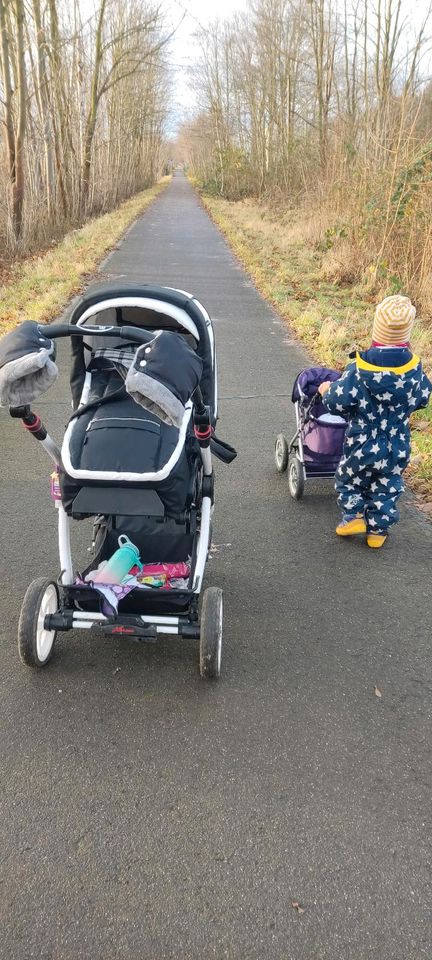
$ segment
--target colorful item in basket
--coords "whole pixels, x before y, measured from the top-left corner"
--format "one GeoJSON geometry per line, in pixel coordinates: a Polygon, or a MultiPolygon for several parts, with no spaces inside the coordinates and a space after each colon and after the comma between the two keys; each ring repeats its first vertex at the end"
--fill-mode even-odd
{"type": "Polygon", "coordinates": [[[108,561],[104,560],[99,564],[97,568],[90,571],[85,577],[85,582],[90,583],[96,581],[97,582],[101,582],[102,578],[101,574],[103,569],[105,568],[108,561]]]}
{"type": "Polygon", "coordinates": [[[185,578],[189,577],[190,571],[190,566],[185,562],[178,562],[170,563],[149,564],[145,564],[135,575],[140,582],[145,582],[145,578],[150,577],[165,577],[165,582],[174,579],[185,578]]]}
{"type": "Polygon", "coordinates": [[[165,574],[158,576],[144,576],[141,574],[136,578],[140,585],[150,586],[154,588],[159,588],[164,586],[167,582],[167,578],[165,574]]]}
{"type": "Polygon", "coordinates": [[[98,569],[93,576],[93,583],[116,584],[121,584],[127,577],[131,567],[137,567],[140,571],[142,567],[138,548],[130,540],[126,535],[122,534],[118,539],[119,548],[114,553],[102,569],[98,569]]]}
{"type": "Polygon", "coordinates": [[[166,582],[165,586],[162,587],[162,590],[188,590],[189,577],[184,578],[177,578],[170,580],[166,582]]]}
{"type": "Polygon", "coordinates": [[[94,582],[94,579],[90,584],[87,580],[83,581],[79,575],[75,580],[75,585],[82,586],[97,591],[102,598],[101,611],[105,616],[112,616],[117,613],[119,602],[127,596],[130,592],[136,588],[143,590],[151,588],[143,584],[138,584],[134,578],[131,578],[130,582],[121,584],[94,582]]]}

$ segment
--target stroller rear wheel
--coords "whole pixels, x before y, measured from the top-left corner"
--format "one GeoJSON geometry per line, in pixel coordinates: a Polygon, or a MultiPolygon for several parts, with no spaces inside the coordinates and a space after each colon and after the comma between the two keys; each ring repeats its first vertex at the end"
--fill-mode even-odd
{"type": "Polygon", "coordinates": [[[59,595],[57,585],[48,579],[39,577],[30,584],[25,594],[21,610],[18,629],[18,649],[21,662],[32,667],[44,667],[51,658],[57,631],[45,629],[44,621],[46,616],[57,612],[59,605],[59,595]]]}
{"type": "Polygon", "coordinates": [[[275,461],[276,467],[279,473],[282,473],[286,471],[288,463],[288,444],[284,434],[280,433],[277,437],[275,444],[275,461]]]}
{"type": "Polygon", "coordinates": [[[289,462],[288,481],[290,493],[294,500],[299,500],[303,496],[306,478],[304,465],[301,462],[296,455],[290,457],[289,462]]]}
{"type": "Polygon", "coordinates": [[[204,591],[201,612],[200,637],[200,676],[205,679],[216,679],[220,676],[222,644],[223,598],[222,589],[215,587],[209,587],[204,591]]]}

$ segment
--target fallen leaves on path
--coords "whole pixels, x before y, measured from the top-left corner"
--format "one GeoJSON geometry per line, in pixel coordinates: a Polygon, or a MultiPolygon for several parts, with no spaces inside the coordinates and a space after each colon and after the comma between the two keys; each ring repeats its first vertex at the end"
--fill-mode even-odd
{"type": "Polygon", "coordinates": [[[374,693],[377,698],[381,699],[382,697],[382,693],[380,689],[375,685],[374,688],[374,693]]]}
{"type": "Polygon", "coordinates": [[[233,545],[230,543],[225,543],[217,544],[213,542],[212,542],[210,547],[209,552],[210,557],[215,554],[217,554],[227,548],[231,547],[233,545]]]}
{"type": "Polygon", "coordinates": [[[420,510],[422,510],[427,516],[432,516],[432,501],[427,501],[423,503],[416,503],[420,510]]]}
{"type": "Polygon", "coordinates": [[[301,914],[305,912],[305,908],[301,906],[301,905],[297,900],[293,900],[295,901],[292,901],[291,906],[296,910],[298,914],[301,914]]]}

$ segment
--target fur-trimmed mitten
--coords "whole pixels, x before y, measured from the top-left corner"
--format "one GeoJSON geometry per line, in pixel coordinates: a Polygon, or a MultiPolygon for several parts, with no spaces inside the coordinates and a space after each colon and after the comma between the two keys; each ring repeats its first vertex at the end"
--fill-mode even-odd
{"type": "Polygon", "coordinates": [[[159,417],[164,422],[180,429],[184,418],[185,405],[200,382],[202,371],[202,360],[188,345],[183,337],[177,333],[166,331],[159,331],[153,340],[138,348],[132,364],[128,371],[125,383],[126,389],[136,402],[159,417]]]}
{"type": "Polygon", "coordinates": [[[13,407],[29,404],[48,389],[55,381],[58,375],[58,369],[55,363],[55,343],[43,335],[43,326],[33,321],[26,321],[0,339],[0,406],[13,407]]]}

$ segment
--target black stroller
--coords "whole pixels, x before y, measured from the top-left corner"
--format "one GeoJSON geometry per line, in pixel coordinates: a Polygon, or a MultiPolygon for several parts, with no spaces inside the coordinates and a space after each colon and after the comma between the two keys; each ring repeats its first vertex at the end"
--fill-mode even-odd
{"type": "Polygon", "coordinates": [[[217,418],[216,356],[212,325],[206,310],[192,295],[169,288],[132,285],[94,287],[76,304],[69,322],[44,325],[27,322],[0,341],[0,401],[42,444],[55,464],[51,491],[58,512],[60,572],[57,582],[41,577],[31,583],[24,598],[19,625],[19,649],[21,660],[31,666],[44,667],[50,659],[57,631],[82,629],[152,641],[163,633],[200,640],[200,676],[213,679],[220,675],[222,639],[222,591],[213,585],[204,591],[199,615],[199,600],[211,537],[214,496],[213,454],[228,464],[237,454],[213,434],[217,418]],[[70,336],[72,353],[71,380],[73,411],[60,451],[29,404],[57,377],[54,340],[70,336]],[[70,519],[94,518],[92,562],[78,575],[72,563],[69,529],[70,519]],[[131,544],[142,562],[121,581],[104,582],[103,567],[124,543],[131,544]],[[146,570],[160,573],[162,578],[141,576],[146,570]],[[165,571],[175,571],[170,580],[165,571]]]}
{"type": "Polygon", "coordinates": [[[337,371],[321,367],[305,369],[299,373],[295,381],[292,394],[292,400],[295,406],[296,430],[289,444],[284,434],[279,434],[275,443],[275,462],[278,472],[283,473],[288,469],[288,483],[290,494],[297,501],[303,496],[306,479],[333,479],[341,458],[344,438],[347,424],[343,418],[329,413],[322,402],[318,389],[321,382],[338,380],[340,375],[337,371]]]}

